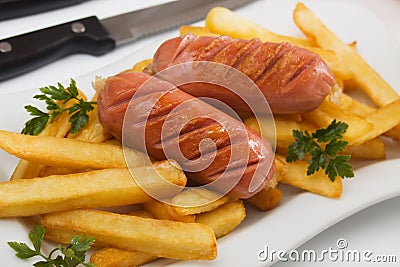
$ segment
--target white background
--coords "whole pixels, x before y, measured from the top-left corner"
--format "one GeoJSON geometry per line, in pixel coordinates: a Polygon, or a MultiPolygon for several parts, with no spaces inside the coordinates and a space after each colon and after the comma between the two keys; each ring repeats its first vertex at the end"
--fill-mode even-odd
{"type": "MultiPolygon", "coordinates": [[[[400,260],[400,214],[399,210],[400,204],[400,196],[366,209],[348,218],[324,231],[303,245],[297,250],[310,249],[321,250],[336,246],[336,239],[344,238],[348,241],[350,249],[368,249],[379,254],[385,254],[385,251],[392,251],[397,247],[398,265],[400,260]]],[[[99,57],[95,57],[87,55],[74,55],[61,59],[54,63],[23,76],[0,83],[0,93],[34,88],[75,77],[94,71],[99,68],[112,63],[120,59],[146,44],[150,39],[145,39],[133,44],[126,45],[106,55],[99,57]]],[[[157,0],[148,0],[144,1],[134,0],[93,0],[83,4],[41,14],[0,22],[0,39],[44,27],[91,15],[96,15],[100,18],[103,18],[167,1],[157,0]]],[[[379,18],[400,44],[400,0],[353,0],[347,2],[355,2],[365,6],[379,18]]],[[[278,263],[274,266],[309,266],[309,263],[301,264],[278,263]]],[[[383,264],[383,266],[395,266],[395,264],[383,264]]]]}

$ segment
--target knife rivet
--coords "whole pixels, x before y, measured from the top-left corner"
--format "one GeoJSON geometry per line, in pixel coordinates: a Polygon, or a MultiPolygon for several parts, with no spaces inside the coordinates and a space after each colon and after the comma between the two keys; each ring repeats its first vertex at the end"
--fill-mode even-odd
{"type": "Polygon", "coordinates": [[[3,41],[4,42],[0,42],[0,52],[3,53],[7,53],[12,51],[12,46],[9,42],[3,41]]]}
{"type": "Polygon", "coordinates": [[[85,32],[86,28],[85,30],[85,25],[83,23],[79,22],[74,22],[71,26],[71,30],[75,33],[81,33],[85,32]]]}

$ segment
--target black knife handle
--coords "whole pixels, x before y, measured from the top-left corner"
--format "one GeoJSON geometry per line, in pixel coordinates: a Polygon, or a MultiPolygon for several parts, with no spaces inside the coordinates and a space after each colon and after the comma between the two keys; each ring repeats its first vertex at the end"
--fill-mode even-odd
{"type": "Polygon", "coordinates": [[[84,53],[99,56],[114,49],[115,45],[115,41],[103,27],[97,17],[93,16],[69,22],[6,39],[0,40],[0,80],[4,80],[35,69],[70,54],[79,53],[84,53]]]}

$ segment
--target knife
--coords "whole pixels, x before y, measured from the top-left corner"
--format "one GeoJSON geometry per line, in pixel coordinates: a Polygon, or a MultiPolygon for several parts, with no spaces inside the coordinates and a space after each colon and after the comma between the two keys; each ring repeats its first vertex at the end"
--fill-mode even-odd
{"type": "Polygon", "coordinates": [[[0,40],[0,80],[5,80],[35,69],[70,54],[83,53],[99,56],[111,51],[116,47],[136,40],[142,37],[203,19],[211,8],[221,6],[233,9],[256,0],[179,0],[160,5],[100,20],[95,16],[88,17],[72,21],[36,31],[0,40]]]}

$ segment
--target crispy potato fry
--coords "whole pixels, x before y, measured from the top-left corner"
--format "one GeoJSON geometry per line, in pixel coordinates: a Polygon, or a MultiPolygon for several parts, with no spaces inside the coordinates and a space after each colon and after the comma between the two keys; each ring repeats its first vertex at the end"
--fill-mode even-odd
{"type": "Polygon", "coordinates": [[[371,132],[374,128],[373,124],[359,117],[354,115],[348,111],[341,108],[341,106],[337,106],[326,99],[318,108],[310,112],[303,114],[303,118],[308,121],[320,127],[326,127],[334,120],[346,122],[349,126],[346,132],[343,136],[345,140],[349,142],[350,145],[358,145],[377,136],[367,139],[365,137],[365,133],[371,132]],[[364,140],[361,143],[360,140],[364,140]]]}
{"type": "MultiPolygon", "coordinates": [[[[342,98],[342,108],[346,110],[348,110],[355,115],[360,116],[358,117],[364,118],[368,115],[372,113],[376,110],[375,108],[362,103],[351,97],[343,93],[342,98]]],[[[383,134],[395,140],[400,141],[400,125],[398,125],[383,134]]]]}
{"type": "Polygon", "coordinates": [[[139,266],[144,264],[155,260],[159,258],[159,257],[149,254],[141,252],[134,251],[124,250],[113,248],[106,248],[99,250],[92,254],[90,258],[90,262],[91,262],[97,267],[128,267],[139,266]]]}
{"type": "Polygon", "coordinates": [[[222,205],[211,211],[203,213],[196,215],[196,222],[209,226],[214,232],[217,239],[228,234],[234,230],[244,219],[246,217],[246,213],[245,208],[242,200],[235,200],[237,201],[228,202],[222,205]]]}
{"type": "Polygon", "coordinates": [[[392,129],[396,126],[400,124],[400,99],[399,99],[387,105],[376,110],[375,112],[371,113],[365,117],[366,121],[374,126],[372,130],[365,133],[355,144],[360,144],[372,139],[392,129]]]}
{"type": "Polygon", "coordinates": [[[347,146],[343,152],[345,154],[350,154],[353,158],[371,160],[382,160],[386,158],[385,148],[383,143],[379,137],[377,137],[359,145],[353,146],[347,146]]]}
{"type": "Polygon", "coordinates": [[[143,72],[146,67],[150,64],[151,64],[153,60],[151,59],[147,59],[143,60],[137,63],[133,66],[131,70],[127,70],[129,71],[138,72],[143,72]]]}
{"type": "Polygon", "coordinates": [[[267,188],[261,191],[252,197],[247,199],[246,200],[246,201],[262,211],[267,211],[272,209],[277,206],[282,197],[282,192],[276,187],[274,188],[267,188]]]}
{"type": "Polygon", "coordinates": [[[178,214],[183,215],[199,214],[200,213],[210,211],[229,201],[230,199],[229,197],[225,196],[220,197],[220,194],[213,191],[208,190],[204,188],[190,188],[190,189],[183,191],[172,198],[171,203],[178,214]]]}
{"type": "Polygon", "coordinates": [[[103,211],[93,210],[76,210],[42,215],[41,222],[46,229],[46,237],[52,239],[51,233],[60,230],[66,229],[71,230],[86,236],[91,236],[95,238],[97,244],[109,246],[122,249],[138,251],[161,257],[177,259],[195,260],[211,260],[215,258],[217,253],[217,246],[214,234],[211,228],[205,225],[198,223],[185,223],[173,221],[142,218],[134,216],[117,214],[103,211]]]}
{"type": "Polygon", "coordinates": [[[193,34],[197,36],[218,36],[221,34],[211,32],[208,28],[204,27],[192,26],[184,25],[180,27],[180,36],[184,36],[188,34],[193,34]]]}
{"type": "Polygon", "coordinates": [[[160,219],[177,221],[186,222],[194,222],[195,220],[195,215],[181,215],[177,213],[173,206],[167,204],[154,199],[144,203],[143,206],[147,212],[148,211],[155,218],[160,219]]]}
{"type": "MultiPolygon", "coordinates": [[[[340,198],[342,191],[342,179],[338,176],[333,183],[329,179],[322,170],[320,170],[312,175],[307,176],[307,168],[308,164],[307,161],[297,161],[293,162],[287,163],[287,173],[280,182],[281,183],[286,184],[306,190],[320,195],[325,196],[332,198],[340,198]]],[[[275,157],[281,157],[284,161],[284,156],[276,154],[275,157]]]]}
{"type": "Polygon", "coordinates": [[[250,39],[254,38],[258,38],[265,43],[267,41],[272,42],[288,42],[294,45],[313,46],[314,44],[305,38],[301,38],[281,35],[274,33],[259,25],[237,14],[226,8],[220,7],[215,7],[208,12],[206,19],[206,26],[211,32],[231,36],[235,38],[250,39]]]}
{"type": "Polygon", "coordinates": [[[322,48],[335,51],[339,58],[343,66],[348,66],[352,74],[354,82],[380,107],[384,106],[399,98],[398,94],[354,49],[341,40],[323,24],[317,16],[302,3],[297,3],[293,16],[296,24],[304,34],[322,48]]]}
{"type": "MultiPolygon", "coordinates": [[[[0,130],[0,147],[9,153],[26,160],[50,166],[74,169],[83,169],[88,168],[92,169],[113,168],[122,168],[126,166],[123,149],[118,146],[101,143],[100,144],[78,140],[62,138],[39,136],[32,136],[9,132],[0,130]]],[[[133,150],[124,150],[129,153],[130,161],[137,165],[131,167],[139,166],[143,166],[147,157],[142,152],[132,149],[133,150]]]]}
{"type": "MultiPolygon", "coordinates": [[[[81,208],[107,207],[143,203],[151,199],[141,188],[145,182],[149,188],[172,195],[178,192],[165,192],[165,185],[159,182],[159,176],[152,171],[152,167],[139,167],[135,169],[141,170],[145,176],[147,172],[146,180],[142,182],[140,186],[136,183],[128,169],[106,169],[84,173],[28,179],[21,179],[8,182],[0,183],[0,217],[27,216],[65,210],[81,208]]],[[[186,178],[183,172],[168,161],[163,161],[154,163],[154,167],[161,176],[169,182],[183,187],[186,183],[186,178]]]]}

